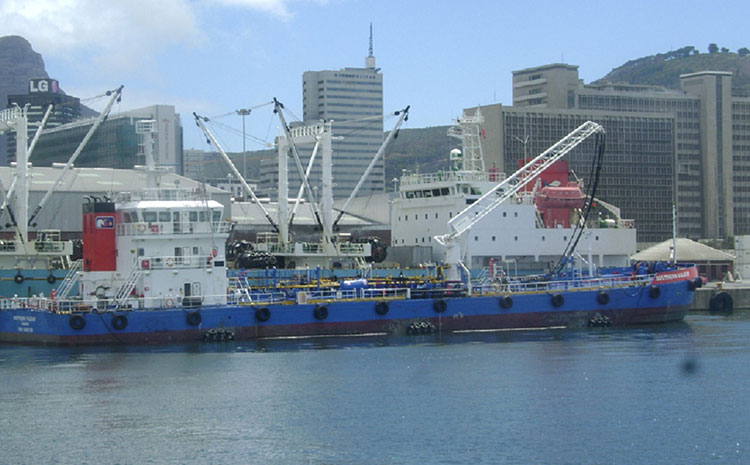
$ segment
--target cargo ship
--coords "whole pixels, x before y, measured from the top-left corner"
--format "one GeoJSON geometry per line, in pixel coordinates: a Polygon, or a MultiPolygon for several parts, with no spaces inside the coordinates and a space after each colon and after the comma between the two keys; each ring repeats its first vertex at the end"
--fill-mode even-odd
{"type": "Polygon", "coordinates": [[[136,193],[119,193],[113,200],[93,199],[83,207],[84,254],[51,296],[0,298],[0,342],[63,345],[96,344],[137,344],[187,342],[214,342],[238,339],[335,335],[414,334],[562,327],[598,327],[682,321],[701,281],[695,265],[671,263],[638,264],[625,267],[578,268],[574,257],[569,253],[558,268],[544,275],[518,277],[496,274],[480,281],[472,280],[461,254],[461,239],[494,208],[513,197],[544,170],[589,136],[604,133],[600,126],[589,121],[467,207],[449,222],[451,232],[434,238],[446,247],[446,264],[436,267],[434,275],[419,277],[364,278],[340,282],[322,279],[320,269],[301,270],[293,279],[280,280],[271,269],[264,278],[254,281],[242,276],[228,278],[224,247],[233,223],[225,218],[222,205],[198,192],[154,188],[136,193]]]}

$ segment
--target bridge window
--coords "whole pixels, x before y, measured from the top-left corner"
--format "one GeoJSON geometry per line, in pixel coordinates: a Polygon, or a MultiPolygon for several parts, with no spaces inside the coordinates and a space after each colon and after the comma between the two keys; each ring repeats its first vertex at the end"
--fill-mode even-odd
{"type": "Polygon", "coordinates": [[[170,212],[166,211],[162,211],[158,213],[159,217],[159,222],[169,222],[171,217],[170,212]]]}
{"type": "Polygon", "coordinates": [[[157,220],[157,214],[156,212],[148,211],[143,211],[143,218],[144,222],[156,222],[157,220]]]}

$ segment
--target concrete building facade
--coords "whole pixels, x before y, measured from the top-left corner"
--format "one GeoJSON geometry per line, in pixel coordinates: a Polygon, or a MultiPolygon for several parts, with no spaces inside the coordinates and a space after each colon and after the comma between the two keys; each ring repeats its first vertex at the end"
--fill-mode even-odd
{"type": "Polygon", "coordinates": [[[605,167],[604,190],[620,182],[634,187],[646,183],[655,187],[629,188],[630,194],[619,193],[609,201],[623,207],[626,216],[636,218],[640,242],[662,241],[666,222],[671,223],[671,206],[674,198],[678,213],[678,235],[692,238],[721,238],[750,232],[750,97],[733,92],[731,72],[704,71],[681,76],[681,90],[672,90],[657,86],[605,83],[584,85],[578,77],[578,67],[565,64],[552,64],[513,72],[513,107],[502,107],[501,113],[484,112],[488,124],[501,124],[498,140],[490,140],[490,131],[485,149],[490,167],[494,163],[506,170],[512,169],[524,146],[520,141],[527,140],[529,155],[537,155],[557,140],[551,131],[541,131],[530,122],[521,132],[509,125],[513,119],[502,115],[517,113],[519,118],[533,121],[535,112],[541,112],[549,119],[558,119],[561,123],[584,114],[603,125],[608,132],[607,164],[621,164],[615,177],[607,181],[606,176],[611,167],[605,167]],[[641,200],[628,199],[628,195],[643,195],[641,200]],[[630,208],[645,209],[639,212],[630,208]]]}
{"type": "MultiPolygon", "coordinates": [[[[636,220],[638,242],[657,242],[671,236],[672,226],[671,214],[665,215],[660,212],[671,212],[672,194],[674,187],[674,120],[668,116],[633,112],[616,114],[595,110],[560,110],[531,107],[508,107],[497,104],[480,107],[485,120],[485,163],[507,173],[516,171],[524,159],[531,158],[541,153],[587,120],[596,121],[607,129],[606,149],[603,166],[600,173],[596,197],[621,209],[623,217],[636,220]],[[651,179],[650,174],[658,175],[651,179]]],[[[592,163],[596,151],[595,140],[590,138],[566,156],[570,170],[588,186],[593,183],[592,163]]],[[[466,109],[467,113],[473,113],[476,109],[466,109]]]]}

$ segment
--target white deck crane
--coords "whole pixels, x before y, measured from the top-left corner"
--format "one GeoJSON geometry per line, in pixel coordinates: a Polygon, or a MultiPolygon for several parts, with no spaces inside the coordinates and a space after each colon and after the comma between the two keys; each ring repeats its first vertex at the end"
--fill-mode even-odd
{"type": "Polygon", "coordinates": [[[509,176],[449,221],[450,233],[443,235],[435,236],[436,240],[446,247],[446,262],[450,267],[446,273],[449,280],[460,280],[459,266],[468,274],[468,270],[462,261],[461,240],[464,234],[500,205],[516,194],[540,174],[554,163],[562,158],[590,136],[597,133],[604,134],[604,128],[595,122],[587,121],[548,149],[533,159],[513,174],[509,176]]]}
{"type": "MultiPolygon", "coordinates": [[[[98,115],[82,140],[56,179],[45,194],[42,199],[28,219],[28,225],[35,225],[34,220],[49,200],[54,192],[62,182],[64,178],[73,167],[76,160],[100,125],[107,119],[115,102],[119,102],[121,98],[123,86],[122,85],[116,89],[107,92],[104,94],[110,98],[105,108],[100,115],[98,115]]],[[[34,143],[36,143],[36,137],[34,143]]]]}
{"type": "Polygon", "coordinates": [[[273,227],[276,232],[279,232],[279,228],[274,220],[245,180],[213,134],[204,123],[210,119],[199,115],[193,112],[196,124],[204,133],[210,142],[214,144],[221,156],[232,172],[235,177],[240,181],[242,186],[245,191],[251,198],[254,203],[260,208],[268,222],[273,227]]]}

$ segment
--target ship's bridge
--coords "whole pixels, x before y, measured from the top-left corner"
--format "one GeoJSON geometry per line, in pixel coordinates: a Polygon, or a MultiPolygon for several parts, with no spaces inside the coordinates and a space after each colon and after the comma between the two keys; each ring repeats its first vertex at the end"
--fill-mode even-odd
{"type": "Polygon", "coordinates": [[[401,177],[400,186],[400,197],[405,199],[434,197],[460,194],[479,195],[488,188],[505,179],[505,173],[495,172],[461,171],[439,171],[434,173],[420,174],[407,174],[401,177]]]}
{"type": "Polygon", "coordinates": [[[227,233],[231,228],[231,222],[223,219],[223,204],[213,200],[195,200],[195,194],[187,191],[148,191],[140,193],[124,193],[118,196],[117,208],[118,216],[117,235],[122,236],[151,235],[168,234],[227,233]]]}

